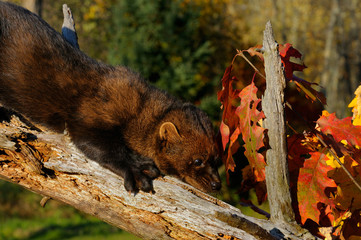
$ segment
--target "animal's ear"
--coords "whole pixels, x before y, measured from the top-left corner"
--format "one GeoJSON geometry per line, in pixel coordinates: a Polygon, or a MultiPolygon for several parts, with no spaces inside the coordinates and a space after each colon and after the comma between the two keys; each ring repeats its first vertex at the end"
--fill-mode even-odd
{"type": "Polygon", "coordinates": [[[174,141],[181,140],[181,136],[180,136],[178,131],[175,125],[171,122],[166,122],[162,124],[159,131],[159,135],[162,140],[170,141],[170,142],[174,141]]]}

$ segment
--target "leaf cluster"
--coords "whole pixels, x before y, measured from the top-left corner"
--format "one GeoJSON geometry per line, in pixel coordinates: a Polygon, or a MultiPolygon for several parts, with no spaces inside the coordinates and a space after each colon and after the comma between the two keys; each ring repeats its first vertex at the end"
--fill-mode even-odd
{"type": "MultiPolygon", "coordinates": [[[[279,46],[279,52],[282,62],[287,85],[285,106],[288,110],[286,116],[288,131],[287,137],[289,174],[293,208],[298,222],[318,236],[347,239],[351,236],[360,236],[361,186],[361,162],[360,157],[361,135],[360,116],[361,86],[356,92],[356,97],[350,105],[353,109],[355,119],[349,118],[339,119],[334,115],[314,106],[318,101],[318,105],[326,105],[326,99],[323,94],[313,87],[317,85],[295,76],[294,71],[303,71],[306,67],[302,61],[300,52],[287,43],[279,46]],[[296,105],[307,102],[307,106],[302,108],[296,105]],[[304,123],[300,124],[292,120],[297,118],[304,123]],[[292,91],[293,87],[299,91],[292,91]]],[[[260,86],[266,84],[263,69],[259,70],[251,62],[246,55],[258,56],[259,61],[263,61],[262,46],[255,46],[247,50],[239,51],[235,58],[240,56],[252,65],[255,71],[251,84],[241,89],[237,89],[239,80],[234,70],[235,60],[225,71],[222,81],[222,89],[218,94],[218,99],[222,102],[223,112],[222,121],[220,127],[220,144],[223,150],[222,158],[228,174],[234,171],[237,165],[233,155],[242,150],[248,161],[248,165],[242,169],[242,184],[240,193],[255,187],[259,204],[267,199],[265,188],[265,167],[267,163],[265,152],[268,148],[267,129],[262,128],[262,121],[265,117],[262,111],[262,101],[257,97],[263,94],[262,88],[256,87],[255,82],[261,83],[260,86]]]]}

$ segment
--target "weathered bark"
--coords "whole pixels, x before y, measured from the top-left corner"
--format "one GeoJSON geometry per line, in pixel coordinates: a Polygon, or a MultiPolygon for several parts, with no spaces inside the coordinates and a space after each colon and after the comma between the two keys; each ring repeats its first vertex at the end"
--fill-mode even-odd
{"type": "Polygon", "coordinates": [[[284,90],[286,86],[286,82],[281,61],[278,50],[278,45],[274,38],[271,24],[269,21],[264,32],[264,39],[263,43],[266,79],[266,88],[264,96],[262,100],[262,108],[265,114],[264,126],[268,131],[268,135],[270,147],[266,156],[267,161],[266,172],[266,178],[268,197],[270,205],[271,215],[271,220],[276,221],[284,221],[288,222],[296,220],[291,205],[291,197],[289,187],[289,182],[287,156],[287,147],[284,108],[285,104],[284,99],[284,90]]]}
{"type": "Polygon", "coordinates": [[[324,52],[324,62],[323,71],[321,75],[321,84],[324,88],[327,99],[328,99],[326,109],[330,112],[336,112],[337,117],[342,118],[350,115],[351,112],[348,106],[353,97],[353,93],[359,84],[361,75],[360,68],[361,64],[360,53],[360,36],[361,28],[359,22],[360,20],[355,11],[360,7],[359,1],[345,0],[333,0],[330,14],[328,27],[326,31],[326,40],[324,52]]]}
{"type": "Polygon", "coordinates": [[[281,228],[276,224],[243,215],[239,210],[217,199],[195,189],[188,185],[170,177],[159,178],[154,181],[155,194],[140,192],[134,196],[125,191],[122,178],[103,168],[96,163],[88,159],[79,151],[75,147],[66,135],[45,131],[32,130],[17,118],[13,116],[10,122],[0,123],[0,178],[20,185],[34,192],[63,202],[73,206],[81,211],[95,216],[102,220],[145,239],[231,239],[281,239],[286,236],[297,239],[298,232],[291,233],[281,228]]]}
{"type": "MultiPolygon", "coordinates": [[[[267,165],[265,170],[266,176],[266,181],[268,198],[270,209],[271,221],[278,224],[282,224],[292,231],[304,231],[297,225],[291,202],[291,198],[289,182],[289,175],[287,159],[287,145],[284,106],[285,108],[284,91],[286,83],[280,56],[278,50],[278,45],[274,38],[271,23],[268,22],[265,29],[263,42],[266,79],[266,89],[262,101],[262,109],[265,115],[264,126],[267,130],[270,150],[269,148],[266,153],[267,165]]],[[[311,234],[304,232],[310,239],[311,234]]]]}

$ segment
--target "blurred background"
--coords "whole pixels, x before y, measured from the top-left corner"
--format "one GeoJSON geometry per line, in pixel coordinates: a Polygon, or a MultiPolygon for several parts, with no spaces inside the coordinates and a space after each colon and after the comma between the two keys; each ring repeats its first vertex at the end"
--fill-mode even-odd
{"type": "MultiPolygon", "coordinates": [[[[237,49],[242,50],[262,43],[265,23],[271,19],[276,39],[279,43],[290,43],[303,54],[303,60],[308,67],[300,76],[308,81],[319,83],[328,100],[327,111],[336,113],[339,118],[351,115],[346,105],[352,100],[355,89],[360,84],[361,74],[361,1],[355,0],[205,0],[70,0],[64,1],[41,0],[17,0],[9,1],[25,7],[38,14],[60,33],[63,19],[62,4],[66,3],[72,9],[79,41],[80,49],[95,59],[114,65],[126,65],[139,72],[152,83],[180,98],[194,103],[208,113],[217,128],[220,120],[220,104],[217,100],[217,92],[220,88],[220,81],[226,67],[230,64],[237,49]]],[[[136,239],[136,238],[60,203],[51,200],[44,210],[38,203],[42,197],[0,180],[0,239],[136,239]]],[[[238,190],[241,180],[236,177],[228,187],[218,197],[238,207],[240,198],[238,190]]],[[[253,71],[244,61],[238,61],[238,74],[247,82],[251,82],[253,71]]],[[[250,194],[247,198],[253,201],[254,196],[250,194]]],[[[267,210],[267,206],[260,207],[267,210]]]]}

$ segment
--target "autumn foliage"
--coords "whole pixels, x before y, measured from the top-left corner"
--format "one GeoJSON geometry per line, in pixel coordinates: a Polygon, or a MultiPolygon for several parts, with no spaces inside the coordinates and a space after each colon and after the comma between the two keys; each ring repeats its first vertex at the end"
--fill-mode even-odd
{"type": "MultiPolygon", "coordinates": [[[[294,75],[295,71],[303,71],[306,67],[302,61],[300,52],[287,43],[279,46],[279,53],[283,64],[285,77],[289,88],[296,88],[298,92],[293,91],[293,96],[286,96],[286,106],[288,110],[286,116],[288,132],[287,138],[288,150],[288,161],[290,176],[290,185],[294,210],[298,223],[307,228],[313,233],[324,238],[348,239],[352,236],[361,236],[361,175],[361,86],[355,91],[356,96],[349,106],[353,108],[354,116],[342,119],[338,119],[334,113],[315,111],[311,108],[301,108],[296,105],[306,101],[309,106],[317,102],[326,105],[326,99],[323,94],[313,87],[318,84],[309,82],[294,75]],[[304,116],[309,115],[311,111],[317,121],[311,121],[304,116]],[[304,122],[299,126],[291,121],[296,118],[304,122]],[[297,101],[291,101],[295,94],[297,101]]],[[[252,61],[263,61],[262,46],[255,46],[247,50],[239,51],[235,57],[241,57],[251,64],[255,72],[252,83],[242,89],[236,89],[240,84],[235,69],[235,61],[226,69],[222,81],[222,89],[218,94],[218,99],[222,104],[223,112],[222,121],[220,125],[221,144],[224,151],[222,157],[228,174],[236,169],[236,162],[233,157],[236,152],[244,150],[243,154],[248,160],[248,165],[242,170],[243,178],[243,188],[255,188],[259,202],[265,201],[266,193],[260,189],[265,181],[265,167],[267,163],[265,156],[267,149],[267,130],[262,127],[262,121],[265,117],[262,111],[262,103],[259,97],[264,93],[254,84],[263,85],[265,80],[262,69],[257,69],[246,56],[246,52],[252,57],[252,61]]]]}

